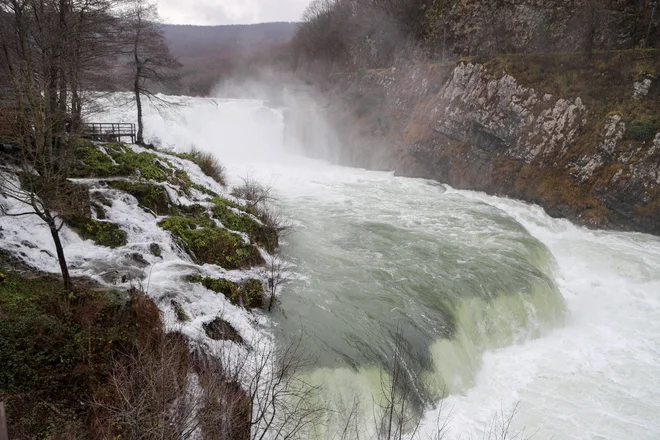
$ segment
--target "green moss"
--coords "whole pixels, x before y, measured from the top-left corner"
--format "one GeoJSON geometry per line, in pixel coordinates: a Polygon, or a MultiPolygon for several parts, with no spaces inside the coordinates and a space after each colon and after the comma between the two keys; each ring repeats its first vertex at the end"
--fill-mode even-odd
{"type": "Polygon", "coordinates": [[[249,279],[241,286],[240,293],[241,298],[245,307],[250,308],[259,308],[263,306],[263,298],[264,292],[263,285],[261,281],[256,279],[249,279]]]}
{"type": "Polygon", "coordinates": [[[180,303],[174,300],[171,301],[172,307],[173,307],[178,321],[183,322],[188,322],[190,321],[190,317],[188,316],[180,303]]]}
{"type": "Polygon", "coordinates": [[[195,218],[199,218],[208,217],[207,208],[199,204],[193,204],[191,205],[181,205],[177,207],[177,212],[182,215],[184,215],[195,218]]]}
{"type": "Polygon", "coordinates": [[[182,190],[186,195],[190,195],[190,189],[192,186],[192,182],[188,175],[185,171],[177,168],[174,172],[174,177],[177,182],[176,184],[180,186],[182,190]]]}
{"type": "Polygon", "coordinates": [[[105,210],[102,205],[98,203],[92,202],[91,205],[93,207],[96,214],[96,218],[99,220],[104,220],[107,218],[105,210]]]}
{"type": "Polygon", "coordinates": [[[76,145],[75,154],[77,161],[71,172],[73,177],[108,177],[132,174],[132,170],[127,167],[120,166],[114,162],[110,155],[103,151],[98,147],[88,141],[82,140],[77,140],[76,145]]]}
{"type": "Polygon", "coordinates": [[[239,286],[234,282],[221,278],[216,278],[192,276],[187,279],[187,281],[201,284],[208,289],[222,294],[234,304],[239,304],[239,286]]]}
{"type": "Polygon", "coordinates": [[[138,200],[140,207],[149,211],[153,212],[158,215],[166,215],[171,213],[172,209],[169,195],[163,186],[155,184],[119,180],[107,182],[111,187],[128,193],[132,195],[138,200]]]}
{"type": "Polygon", "coordinates": [[[106,221],[77,217],[67,220],[67,224],[71,227],[84,239],[91,239],[97,244],[102,246],[115,247],[124,246],[127,242],[127,234],[116,224],[106,221]]]}
{"type": "Polygon", "coordinates": [[[160,221],[159,226],[171,233],[179,243],[191,256],[199,264],[215,264],[227,269],[243,269],[264,263],[263,259],[256,248],[250,244],[245,243],[240,235],[228,231],[219,227],[215,223],[208,215],[204,214],[196,218],[181,216],[172,216],[160,221]]]}
{"type": "Polygon", "coordinates": [[[191,188],[193,188],[200,192],[213,198],[218,197],[219,197],[217,193],[216,193],[204,186],[199,184],[191,183],[191,188]]]}
{"type": "Polygon", "coordinates": [[[138,176],[143,179],[159,182],[167,182],[181,187],[187,195],[192,184],[185,170],[175,169],[168,160],[150,152],[136,152],[126,145],[118,143],[110,143],[97,146],[87,141],[78,141],[76,152],[77,163],[72,173],[73,177],[88,177],[93,178],[116,177],[133,177],[138,176]]]}
{"type": "Polygon", "coordinates": [[[110,222],[92,220],[86,224],[84,236],[88,236],[101,246],[115,247],[124,246],[127,242],[127,234],[116,224],[110,222]]]}
{"type": "Polygon", "coordinates": [[[655,119],[648,119],[640,121],[633,121],[628,126],[623,140],[631,140],[645,142],[653,140],[660,127],[660,121],[655,119]]]}
{"type": "Polygon", "coordinates": [[[231,281],[222,278],[218,278],[191,276],[186,281],[203,284],[208,289],[222,294],[235,305],[241,305],[246,308],[259,308],[263,306],[263,301],[264,291],[262,281],[255,279],[249,279],[240,285],[231,281]]]}
{"type": "Polygon", "coordinates": [[[277,231],[256,221],[249,215],[244,208],[230,201],[220,198],[214,198],[215,206],[213,210],[214,217],[221,221],[225,227],[232,230],[246,233],[253,242],[267,250],[269,253],[273,253],[278,245],[278,236],[277,231]],[[235,210],[229,209],[234,208],[235,210]]]}
{"type": "Polygon", "coordinates": [[[162,255],[162,251],[160,245],[159,245],[156,243],[151,243],[150,247],[150,251],[152,254],[153,255],[157,257],[161,257],[162,255]]]}
{"type": "Polygon", "coordinates": [[[133,170],[133,174],[139,173],[140,177],[149,180],[153,180],[159,182],[163,182],[168,180],[172,173],[172,168],[168,161],[152,153],[146,152],[141,152],[137,153],[127,146],[120,144],[107,144],[106,148],[109,154],[121,168],[133,170]]]}

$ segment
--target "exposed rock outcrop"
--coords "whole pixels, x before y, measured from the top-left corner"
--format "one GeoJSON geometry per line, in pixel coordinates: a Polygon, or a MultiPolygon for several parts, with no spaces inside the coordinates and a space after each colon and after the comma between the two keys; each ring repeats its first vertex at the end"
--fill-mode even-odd
{"type": "Polygon", "coordinates": [[[625,53],[609,53],[598,59],[589,59],[582,55],[549,55],[507,56],[487,62],[466,62],[411,66],[369,71],[361,78],[343,80],[350,86],[334,91],[336,100],[322,112],[338,128],[339,140],[335,145],[341,163],[375,169],[394,169],[400,175],[434,179],[461,189],[471,189],[518,198],[542,205],[550,215],[567,218],[587,226],[639,231],[660,234],[660,90],[657,80],[632,95],[633,84],[648,78],[651,72],[660,71],[660,54],[657,50],[625,53]]]}

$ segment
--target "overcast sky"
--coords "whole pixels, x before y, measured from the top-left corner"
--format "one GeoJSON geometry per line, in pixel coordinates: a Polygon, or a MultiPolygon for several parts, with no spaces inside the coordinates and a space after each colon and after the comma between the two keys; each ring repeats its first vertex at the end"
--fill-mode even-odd
{"type": "Polygon", "coordinates": [[[304,9],[311,0],[158,0],[160,15],[166,23],[181,24],[209,25],[232,24],[246,24],[279,21],[298,21],[304,9]]]}

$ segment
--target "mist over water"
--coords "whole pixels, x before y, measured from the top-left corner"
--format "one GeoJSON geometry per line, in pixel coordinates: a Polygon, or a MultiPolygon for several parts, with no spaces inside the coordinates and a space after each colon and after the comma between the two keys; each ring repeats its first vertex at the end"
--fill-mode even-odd
{"type": "MultiPolygon", "coordinates": [[[[339,167],[301,156],[300,151],[316,151],[328,158],[329,134],[323,124],[307,129],[305,146],[296,141],[296,127],[285,127],[284,113],[257,100],[180,99],[183,105],[164,118],[152,110],[146,117],[146,138],[158,138],[162,146],[184,149],[192,144],[215,153],[228,168],[233,185],[247,175],[273,186],[281,209],[294,225],[293,232],[284,239],[282,253],[293,268],[294,278],[284,286],[277,311],[271,316],[276,337],[304,334],[304,350],[318,358],[315,368],[305,372],[310,382],[324,384],[324,398],[338,409],[358,394],[366,407],[371,406],[391,362],[396,330],[402,332],[405,369],[415,380],[414,409],[424,418],[420,435],[430,434],[439,419],[449,421],[449,438],[481,437],[497,413],[509,414],[519,405],[514,425],[541,439],[655,439],[660,437],[660,255],[660,239],[646,235],[589,231],[547,216],[542,209],[524,203],[450,188],[430,181],[396,177],[389,173],[339,167]],[[435,408],[444,391],[442,415],[435,408]]],[[[113,106],[102,116],[107,121],[133,121],[130,109],[113,106]]],[[[363,417],[367,422],[373,408],[365,408],[363,417]]]]}

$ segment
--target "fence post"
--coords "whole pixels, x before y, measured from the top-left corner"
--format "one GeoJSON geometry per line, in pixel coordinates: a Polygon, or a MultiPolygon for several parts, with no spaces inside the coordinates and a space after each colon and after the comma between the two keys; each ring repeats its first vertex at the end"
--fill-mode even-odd
{"type": "Polygon", "coordinates": [[[4,404],[3,402],[0,402],[0,440],[9,440],[7,428],[6,418],[4,404]]]}

